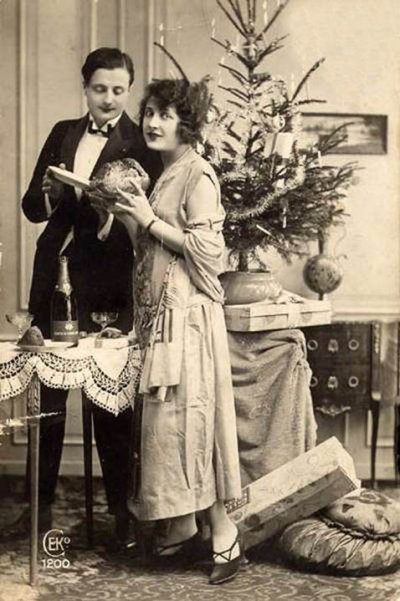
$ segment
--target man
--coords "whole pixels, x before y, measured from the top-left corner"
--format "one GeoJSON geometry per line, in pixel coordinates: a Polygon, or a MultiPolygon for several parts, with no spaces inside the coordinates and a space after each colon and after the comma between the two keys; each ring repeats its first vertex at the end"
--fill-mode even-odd
{"type": "MultiPolygon", "coordinates": [[[[118,321],[112,325],[126,333],[132,328],[132,275],[133,251],[129,237],[123,225],[111,215],[98,209],[94,209],[81,191],[56,180],[48,168],[51,165],[67,169],[81,176],[90,177],[106,162],[129,157],[138,160],[154,181],[160,171],[160,163],[156,155],[147,150],[140,131],[124,111],[134,78],[134,67],[130,57],[116,48],[99,48],[89,54],[82,68],[83,86],[89,113],[83,118],[58,122],[52,130],[42,149],[28,189],[22,200],[22,208],[27,218],[34,223],[47,221],[47,225],[38,240],[28,309],[34,316],[33,324],[38,326],[45,337],[50,337],[50,303],[57,277],[59,254],[68,256],[71,281],[77,298],[80,330],[91,331],[97,329],[90,317],[91,311],[102,310],[118,311],[118,321]]],[[[116,535],[121,541],[128,531],[128,514],[126,504],[130,434],[132,413],[129,409],[117,417],[93,404],[94,429],[109,509],[115,516],[116,535]]],[[[64,434],[67,391],[50,389],[42,385],[41,408],[43,412],[60,412],[56,419],[46,418],[41,423],[39,489],[39,529],[43,531],[51,527],[51,510],[61,458],[64,434]]],[[[11,528],[15,535],[26,534],[27,511],[11,528]]]]}

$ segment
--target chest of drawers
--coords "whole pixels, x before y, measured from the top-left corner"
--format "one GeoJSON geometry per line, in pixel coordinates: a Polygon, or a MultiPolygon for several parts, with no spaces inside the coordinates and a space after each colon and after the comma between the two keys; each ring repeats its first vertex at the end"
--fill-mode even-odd
{"type": "Polygon", "coordinates": [[[313,372],[311,387],[315,410],[333,417],[343,412],[358,409],[368,409],[372,395],[377,393],[379,374],[379,325],[373,322],[339,322],[323,326],[311,327],[304,330],[307,347],[307,358],[313,372]]]}
{"type": "Polygon", "coordinates": [[[311,327],[304,329],[307,347],[307,358],[313,373],[310,384],[314,407],[315,411],[333,418],[347,412],[359,410],[372,410],[371,472],[371,481],[375,481],[375,470],[376,448],[379,421],[380,397],[380,325],[376,322],[337,322],[328,325],[311,327]]]}

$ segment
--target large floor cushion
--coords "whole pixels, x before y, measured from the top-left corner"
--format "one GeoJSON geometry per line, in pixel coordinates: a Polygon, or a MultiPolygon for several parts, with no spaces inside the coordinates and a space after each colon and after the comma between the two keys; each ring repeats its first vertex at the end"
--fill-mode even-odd
{"type": "Polygon", "coordinates": [[[360,489],[343,497],[312,517],[295,523],[286,528],[279,539],[280,548],[287,559],[302,568],[328,573],[345,574],[350,576],[377,575],[394,571],[400,567],[400,503],[384,494],[365,489],[360,489]]]}

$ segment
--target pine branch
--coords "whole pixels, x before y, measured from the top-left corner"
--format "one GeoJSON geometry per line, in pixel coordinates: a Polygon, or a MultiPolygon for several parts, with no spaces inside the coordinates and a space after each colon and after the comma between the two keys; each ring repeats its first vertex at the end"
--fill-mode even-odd
{"type": "Polygon", "coordinates": [[[276,109],[274,114],[276,115],[279,114],[286,114],[288,111],[290,107],[290,103],[288,98],[286,96],[286,99],[282,102],[280,104],[276,103],[275,108],[276,109]]]}
{"type": "Polygon", "coordinates": [[[284,45],[279,43],[281,42],[288,37],[288,35],[284,35],[279,38],[277,38],[272,42],[263,50],[259,56],[258,65],[266,56],[275,52],[283,47],[283,46],[284,45]]]}
{"type": "Polygon", "coordinates": [[[308,104],[317,103],[323,104],[321,103],[326,103],[327,101],[322,99],[318,99],[310,98],[312,99],[308,99],[295,102],[297,106],[308,104]]]}
{"type": "Polygon", "coordinates": [[[224,64],[220,64],[221,67],[227,70],[238,80],[247,85],[251,83],[250,82],[248,78],[239,71],[230,66],[224,64]]]}
{"type": "Polygon", "coordinates": [[[229,46],[229,42],[227,41],[224,43],[219,40],[216,38],[212,37],[211,40],[212,41],[223,48],[226,51],[228,51],[229,46]]]}
{"type": "Polygon", "coordinates": [[[225,151],[231,154],[231,155],[233,159],[236,155],[236,150],[226,139],[223,143],[225,151]]]}
{"type": "Polygon", "coordinates": [[[239,2],[238,0],[232,1],[233,0],[228,0],[234,11],[244,30],[246,33],[248,30],[246,24],[243,17],[239,2]]]}
{"type": "Polygon", "coordinates": [[[253,73],[252,76],[251,80],[251,84],[257,87],[261,86],[267,82],[271,82],[271,74],[267,72],[262,72],[264,73],[253,73]]]}
{"type": "Polygon", "coordinates": [[[335,147],[347,139],[347,133],[345,132],[342,136],[338,136],[339,132],[341,132],[354,123],[355,122],[349,122],[341,125],[333,130],[326,136],[321,137],[318,141],[317,145],[318,149],[323,154],[335,147]]]}
{"type": "Polygon", "coordinates": [[[260,110],[264,111],[266,114],[266,116],[268,116],[272,118],[274,116],[273,112],[266,112],[266,109],[269,108],[273,107],[272,103],[270,101],[270,103],[262,105],[260,108],[260,110]]]}
{"type": "MultiPolygon", "coordinates": [[[[233,72],[230,73],[233,78],[241,84],[247,86],[248,84],[247,80],[245,80],[235,73],[233,72]]],[[[221,66],[224,67],[224,65],[221,66]]],[[[227,70],[229,70],[228,68],[227,70]]]]}
{"type": "Polygon", "coordinates": [[[219,88],[230,93],[240,99],[244,101],[248,101],[248,97],[242,91],[232,87],[227,87],[222,85],[218,85],[219,88]]]}
{"type": "Polygon", "coordinates": [[[217,3],[228,19],[239,33],[240,33],[244,36],[246,36],[246,31],[241,28],[241,24],[235,21],[234,19],[229,13],[222,3],[222,0],[216,0],[217,3]]]}
{"type": "MultiPolygon", "coordinates": [[[[258,148],[250,152],[246,155],[247,159],[251,159],[261,152],[261,148],[258,148]]],[[[265,188],[265,183],[264,186],[265,188]]]]}
{"type": "Polygon", "coordinates": [[[245,107],[243,105],[231,99],[228,99],[227,102],[228,103],[241,109],[242,111],[245,107]]]}
{"type": "Polygon", "coordinates": [[[315,62],[313,66],[309,69],[300,82],[295,90],[295,91],[291,99],[293,102],[313,72],[317,70],[324,62],[326,58],[322,58],[315,62]]]}
{"type": "Polygon", "coordinates": [[[258,87],[260,86],[256,86],[252,88],[252,97],[258,99],[263,98],[266,92],[258,90],[258,87]]]}
{"type": "Polygon", "coordinates": [[[231,44],[227,39],[224,45],[224,43],[223,43],[219,40],[215,38],[211,38],[212,41],[222,47],[226,52],[234,55],[247,69],[249,68],[249,64],[248,60],[239,53],[233,49],[231,44]]]}
{"type": "Polygon", "coordinates": [[[343,134],[344,135],[338,136],[335,138],[324,139],[322,138],[317,144],[318,147],[321,153],[322,154],[326,154],[330,152],[330,151],[334,149],[347,140],[347,136],[343,134]]]}
{"type": "MultiPolygon", "coordinates": [[[[284,238],[282,241],[274,239],[273,234],[260,225],[255,224],[262,232],[270,238],[270,241],[266,244],[264,248],[268,246],[272,246],[278,250],[282,254],[288,253],[288,249],[286,245],[285,247],[284,244],[288,240],[284,238]]],[[[307,256],[307,252],[299,250],[297,254],[300,256],[307,256]]],[[[261,265],[264,262],[260,259],[261,265]]]]}
{"type": "Polygon", "coordinates": [[[260,33],[257,37],[257,40],[261,39],[263,35],[267,33],[267,32],[272,26],[281,13],[286,7],[289,4],[290,0],[284,0],[282,4],[278,7],[273,16],[260,33]]]}
{"type": "Polygon", "coordinates": [[[189,80],[186,75],[182,68],[177,61],[172,55],[164,46],[157,42],[154,42],[154,45],[161,49],[168,57],[178,70],[184,80],[189,84],[189,80]]]}
{"type": "Polygon", "coordinates": [[[241,136],[239,135],[232,129],[232,125],[231,125],[227,128],[227,132],[235,139],[239,142],[242,140],[241,136]]]}
{"type": "Polygon", "coordinates": [[[270,194],[265,197],[263,201],[257,206],[253,206],[245,210],[236,213],[235,217],[237,221],[242,221],[256,217],[262,215],[271,203],[278,199],[283,198],[287,193],[289,191],[299,186],[304,180],[304,174],[298,174],[292,178],[287,181],[283,190],[275,190],[270,194]]]}
{"type": "Polygon", "coordinates": [[[246,0],[247,8],[248,19],[249,23],[251,21],[255,22],[253,20],[252,12],[252,8],[251,4],[253,0],[246,0]]]}
{"type": "Polygon", "coordinates": [[[249,136],[249,141],[248,139],[249,146],[251,146],[257,141],[261,138],[262,135],[259,129],[255,133],[255,134],[249,136]]]}
{"type": "Polygon", "coordinates": [[[305,167],[307,176],[311,174],[312,176],[312,171],[314,170],[318,170],[323,169],[323,167],[315,166],[314,165],[316,158],[312,153],[307,154],[305,161],[305,167]]]}

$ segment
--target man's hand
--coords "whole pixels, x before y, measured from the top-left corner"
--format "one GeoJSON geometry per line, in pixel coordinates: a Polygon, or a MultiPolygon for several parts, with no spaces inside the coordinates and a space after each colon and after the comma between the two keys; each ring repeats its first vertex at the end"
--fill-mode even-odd
{"type": "Polygon", "coordinates": [[[111,214],[100,205],[93,202],[91,202],[91,205],[95,210],[98,216],[99,220],[98,228],[100,229],[104,226],[108,219],[110,215],[111,214]]]}
{"type": "Polygon", "coordinates": [[[103,227],[107,220],[109,216],[108,206],[110,201],[106,196],[99,191],[94,188],[86,192],[86,196],[89,198],[90,204],[97,213],[99,218],[99,228],[103,227]]]}
{"type": "MultiPolygon", "coordinates": [[[[64,187],[64,183],[57,181],[49,168],[46,171],[42,181],[42,192],[48,195],[51,200],[59,200],[63,193],[64,187]]],[[[58,165],[60,169],[66,169],[66,166],[63,162],[58,165]]]]}

